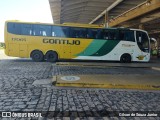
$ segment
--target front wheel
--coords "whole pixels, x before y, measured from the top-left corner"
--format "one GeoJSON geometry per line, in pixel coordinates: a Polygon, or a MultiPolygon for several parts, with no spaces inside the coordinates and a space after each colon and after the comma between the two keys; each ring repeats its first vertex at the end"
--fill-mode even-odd
{"type": "Polygon", "coordinates": [[[58,54],[54,51],[48,51],[45,56],[47,62],[56,62],[58,59],[58,54]]]}
{"type": "Polygon", "coordinates": [[[120,59],[120,62],[125,63],[130,63],[131,61],[131,55],[129,54],[123,54],[120,59]]]}
{"type": "Polygon", "coordinates": [[[43,61],[44,57],[43,53],[41,53],[43,52],[39,50],[35,50],[33,51],[32,51],[31,55],[30,55],[33,61],[38,62],[39,62],[43,61]]]}

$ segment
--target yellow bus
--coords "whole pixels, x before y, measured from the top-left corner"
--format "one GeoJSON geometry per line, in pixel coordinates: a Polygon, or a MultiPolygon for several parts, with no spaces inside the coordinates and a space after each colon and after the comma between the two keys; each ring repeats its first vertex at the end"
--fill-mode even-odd
{"type": "Polygon", "coordinates": [[[126,62],[137,61],[148,62],[150,59],[150,40],[148,35],[146,31],[136,29],[116,28],[105,28],[101,26],[97,25],[77,24],[68,23],[56,25],[55,24],[35,23],[24,22],[16,21],[5,21],[5,54],[9,56],[28,58],[32,58],[35,61],[39,62],[45,60],[50,62],[54,62],[60,59],[67,59],[90,60],[104,60],[117,61],[126,62]]]}

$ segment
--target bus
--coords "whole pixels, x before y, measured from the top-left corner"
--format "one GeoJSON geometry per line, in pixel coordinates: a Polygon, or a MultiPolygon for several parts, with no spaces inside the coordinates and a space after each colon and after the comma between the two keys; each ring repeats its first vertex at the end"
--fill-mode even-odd
{"type": "Polygon", "coordinates": [[[79,24],[68,23],[62,24],[53,24],[24,22],[18,21],[10,20],[5,22],[5,54],[9,56],[19,57],[26,58],[31,58],[35,61],[38,62],[42,61],[55,62],[60,59],[65,59],[88,60],[99,60],[114,61],[118,61],[126,63],[135,61],[138,62],[148,62],[150,59],[150,39],[147,32],[143,30],[138,29],[122,28],[105,28],[99,25],[79,24]]]}

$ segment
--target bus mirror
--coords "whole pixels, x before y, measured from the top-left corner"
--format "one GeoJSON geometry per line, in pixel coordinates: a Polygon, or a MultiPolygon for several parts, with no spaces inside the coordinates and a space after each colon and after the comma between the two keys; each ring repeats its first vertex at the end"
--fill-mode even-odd
{"type": "Polygon", "coordinates": [[[158,41],[154,38],[150,38],[151,41],[156,42],[158,41]]]}
{"type": "Polygon", "coordinates": [[[157,40],[154,38],[150,38],[151,42],[154,42],[155,47],[157,50],[157,40]]]}

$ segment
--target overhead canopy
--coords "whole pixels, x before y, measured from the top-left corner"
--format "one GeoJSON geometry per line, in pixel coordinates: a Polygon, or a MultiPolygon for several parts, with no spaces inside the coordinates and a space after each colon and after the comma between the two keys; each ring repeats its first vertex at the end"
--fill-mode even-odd
{"type": "Polygon", "coordinates": [[[53,19],[55,24],[57,24],[67,22],[77,23],[96,24],[103,24],[106,22],[104,17],[108,17],[110,27],[117,27],[121,26],[126,27],[138,28],[148,30],[149,34],[153,34],[159,36],[160,30],[160,0],[49,0],[50,5],[53,19]],[[108,13],[107,16],[105,16],[106,11],[108,13]]]}
{"type": "MultiPolygon", "coordinates": [[[[56,23],[72,22],[79,23],[89,23],[95,19],[98,16],[105,10],[108,8],[112,7],[109,12],[109,18],[113,18],[132,8],[141,3],[147,0],[49,0],[50,5],[53,19],[55,24],[56,23]],[[117,1],[117,5],[116,3],[117,1]]],[[[104,21],[104,13],[101,17],[94,21],[94,23],[103,23],[104,21]]]]}

